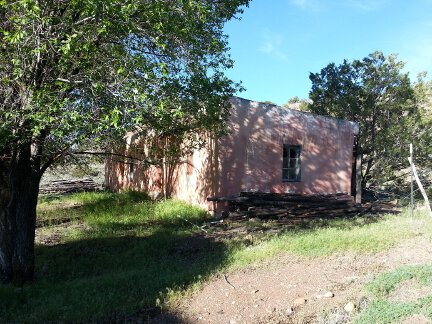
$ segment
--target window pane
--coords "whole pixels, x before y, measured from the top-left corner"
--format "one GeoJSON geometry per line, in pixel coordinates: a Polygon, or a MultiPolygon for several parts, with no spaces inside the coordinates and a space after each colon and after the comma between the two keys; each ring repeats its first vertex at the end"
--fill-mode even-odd
{"type": "Polygon", "coordinates": [[[297,173],[295,169],[289,169],[289,178],[287,179],[292,180],[296,180],[297,178],[297,173]]]}
{"type": "Polygon", "coordinates": [[[282,179],[288,181],[300,181],[300,164],[301,146],[296,145],[283,144],[282,179]]]}

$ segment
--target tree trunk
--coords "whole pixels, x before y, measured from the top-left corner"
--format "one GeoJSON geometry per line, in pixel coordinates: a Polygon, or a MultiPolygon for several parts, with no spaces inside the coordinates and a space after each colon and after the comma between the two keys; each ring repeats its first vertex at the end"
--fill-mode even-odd
{"type": "Polygon", "coordinates": [[[370,171],[372,168],[374,160],[373,158],[369,158],[366,162],[366,168],[362,176],[361,186],[363,191],[366,187],[367,183],[370,179],[370,171]]]}
{"type": "Polygon", "coordinates": [[[37,200],[40,180],[39,169],[34,165],[34,161],[31,156],[31,148],[29,144],[14,156],[9,164],[6,181],[1,181],[0,194],[0,281],[4,283],[12,283],[16,285],[21,285],[25,282],[33,280],[34,271],[34,244],[37,200]]]}

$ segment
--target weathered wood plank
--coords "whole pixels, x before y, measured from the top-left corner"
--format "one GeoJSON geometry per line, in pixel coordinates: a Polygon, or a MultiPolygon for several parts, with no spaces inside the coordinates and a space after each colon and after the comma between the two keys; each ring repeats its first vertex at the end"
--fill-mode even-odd
{"type": "Polygon", "coordinates": [[[347,194],[342,193],[325,195],[306,195],[278,193],[246,192],[241,192],[239,196],[223,197],[209,197],[208,201],[228,202],[229,214],[230,219],[258,218],[263,219],[302,218],[326,217],[327,216],[333,217],[347,215],[354,215],[360,211],[359,206],[356,207],[353,198],[347,194]]]}

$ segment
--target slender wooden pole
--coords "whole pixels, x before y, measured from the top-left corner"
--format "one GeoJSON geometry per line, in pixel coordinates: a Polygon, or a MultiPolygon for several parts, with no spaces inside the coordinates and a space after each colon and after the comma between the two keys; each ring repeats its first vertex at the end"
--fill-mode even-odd
{"type": "Polygon", "coordinates": [[[426,192],[423,187],[418,176],[415,165],[414,164],[412,159],[410,158],[408,158],[416,181],[419,188],[424,198],[426,206],[428,209],[430,215],[432,218],[432,210],[426,192]]]}
{"type": "MultiPolygon", "coordinates": [[[[410,208],[411,213],[411,217],[413,217],[414,206],[414,202],[413,185],[413,169],[411,166],[410,181],[410,189],[411,187],[410,196],[411,201],[410,204],[411,208],[410,208]]],[[[413,146],[414,145],[410,144],[410,156],[409,158],[412,162],[413,160],[413,146]]]]}

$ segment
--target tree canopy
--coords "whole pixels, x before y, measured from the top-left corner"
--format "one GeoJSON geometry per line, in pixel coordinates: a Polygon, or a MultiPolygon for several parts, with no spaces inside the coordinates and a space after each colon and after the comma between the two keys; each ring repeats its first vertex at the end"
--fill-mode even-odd
{"type": "Polygon", "coordinates": [[[302,99],[297,96],[293,96],[295,97],[290,98],[287,102],[283,104],[283,107],[290,109],[294,109],[306,112],[310,111],[309,110],[309,103],[307,99],[302,99]]]}
{"type": "Polygon", "coordinates": [[[226,54],[227,47],[226,38],[222,33],[223,23],[239,12],[239,6],[248,1],[115,1],[111,0],[87,1],[23,1],[0,1],[1,30],[0,75],[1,138],[0,147],[3,151],[11,148],[9,144],[19,140],[40,138],[43,142],[48,138],[50,151],[60,153],[67,147],[83,139],[111,132],[116,128],[122,131],[135,125],[148,126],[160,132],[166,132],[212,126],[226,114],[224,99],[233,92],[235,85],[223,75],[223,70],[232,66],[232,62],[226,54]]]}
{"type": "Polygon", "coordinates": [[[126,130],[137,130],[162,136],[191,134],[207,129],[221,133],[228,113],[227,99],[239,86],[225,76],[223,72],[233,64],[227,53],[227,39],[222,30],[224,23],[242,12],[241,6],[248,5],[249,0],[90,0],[86,1],[16,0],[0,0],[0,279],[4,282],[22,282],[32,278],[35,211],[40,177],[49,166],[72,153],[76,147],[86,142],[99,143],[123,135],[126,130]]]}
{"type": "Polygon", "coordinates": [[[362,59],[350,62],[345,59],[341,65],[330,63],[318,73],[311,73],[312,88],[310,92],[310,98],[312,102],[309,107],[312,112],[360,122],[360,131],[358,142],[363,158],[362,183],[363,187],[378,185],[391,178],[395,170],[399,170],[407,165],[408,147],[411,142],[424,142],[427,135],[419,130],[426,127],[424,105],[420,105],[419,94],[423,88],[415,90],[415,86],[411,83],[408,73],[403,73],[404,62],[398,61],[396,55],[385,56],[382,52],[375,52],[362,59]]]}

